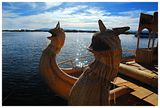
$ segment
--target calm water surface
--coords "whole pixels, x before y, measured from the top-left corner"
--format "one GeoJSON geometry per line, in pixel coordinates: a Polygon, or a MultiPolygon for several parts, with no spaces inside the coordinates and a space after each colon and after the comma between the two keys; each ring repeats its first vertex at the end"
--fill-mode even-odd
{"type": "MultiPolygon", "coordinates": [[[[43,49],[45,49],[49,43],[49,41],[46,37],[51,35],[49,33],[43,32],[3,32],[2,37],[2,104],[5,105],[67,105],[67,101],[66,101],[59,97],[52,91],[50,90],[41,77],[39,73],[39,62],[43,49]]],[[[66,33],[66,37],[65,44],[57,58],[58,63],[59,62],[70,58],[76,58],[87,55],[92,53],[87,51],[87,47],[90,45],[91,41],[92,33],[66,33]]],[[[120,35],[121,42],[123,50],[131,49],[135,49],[136,47],[137,38],[136,38],[132,35],[120,35]]],[[[147,46],[147,39],[141,39],[140,46],[142,47],[147,46]]],[[[123,53],[123,57],[124,56],[134,55],[132,53],[123,53]]],[[[76,64],[80,63],[75,61],[76,64]]],[[[84,62],[88,64],[88,61],[84,62]]]]}

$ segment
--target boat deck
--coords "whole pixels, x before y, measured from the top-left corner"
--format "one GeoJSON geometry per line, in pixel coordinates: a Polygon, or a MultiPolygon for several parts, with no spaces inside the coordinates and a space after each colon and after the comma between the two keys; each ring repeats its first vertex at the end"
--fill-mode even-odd
{"type": "MultiPolygon", "coordinates": [[[[114,85],[118,88],[118,87],[122,87],[124,86],[130,89],[129,92],[124,93],[125,91],[121,94],[124,94],[120,96],[116,96],[116,102],[114,99],[110,102],[112,106],[158,106],[158,69],[156,68],[152,69],[147,67],[147,68],[137,63],[133,60],[128,62],[122,63],[120,65],[119,75],[118,73],[118,75],[112,83],[114,85]],[[131,77],[127,75],[126,74],[126,73],[130,73],[131,77]],[[141,82],[145,80],[148,80],[145,82],[141,82]],[[140,72],[137,74],[138,70],[140,72]],[[133,76],[133,74],[135,74],[134,78],[133,76]],[[136,76],[138,79],[135,78],[136,76]],[[120,71],[124,71],[122,72],[120,72],[120,71]],[[146,83],[147,82],[149,83],[146,83]]],[[[65,70],[65,72],[73,76],[79,77],[78,76],[83,72],[82,70],[84,69],[71,69],[73,70],[67,69],[69,70],[65,70]]],[[[117,95],[119,95],[118,93],[117,95]]]]}
{"type": "Polygon", "coordinates": [[[158,104],[158,94],[155,93],[150,90],[147,89],[139,85],[136,85],[136,84],[124,79],[120,77],[117,77],[115,81],[112,83],[119,87],[122,86],[126,86],[132,89],[134,91],[129,94],[125,94],[127,95],[122,96],[118,99],[117,100],[116,106],[117,104],[118,106],[120,102],[120,105],[152,105],[157,106],[158,104]]]}
{"type": "MultiPolygon", "coordinates": [[[[132,92],[129,94],[125,96],[120,97],[121,102],[119,102],[119,103],[126,105],[152,105],[157,106],[158,104],[158,68],[156,67],[145,66],[137,63],[133,60],[134,61],[131,61],[123,63],[120,64],[120,72],[118,73],[123,74],[118,77],[117,77],[113,83],[115,85],[119,87],[122,86],[126,86],[131,89],[132,89],[132,92]],[[123,100],[123,101],[126,100],[126,102],[124,103],[121,101],[123,100]],[[135,76],[132,75],[135,74],[135,76]],[[146,80],[148,81],[143,81],[146,80]],[[136,77],[137,75],[137,79],[136,77]]],[[[118,99],[116,100],[118,101],[118,99]]]]}

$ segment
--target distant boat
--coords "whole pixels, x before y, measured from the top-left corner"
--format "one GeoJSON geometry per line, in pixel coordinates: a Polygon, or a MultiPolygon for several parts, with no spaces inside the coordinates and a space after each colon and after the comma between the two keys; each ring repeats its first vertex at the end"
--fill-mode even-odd
{"type": "MultiPolygon", "coordinates": [[[[140,38],[149,38],[149,33],[145,32],[144,33],[140,33],[140,38]]],[[[157,34],[153,37],[158,38],[158,34],[157,34]]],[[[139,35],[136,33],[135,36],[136,37],[139,35]]]]}

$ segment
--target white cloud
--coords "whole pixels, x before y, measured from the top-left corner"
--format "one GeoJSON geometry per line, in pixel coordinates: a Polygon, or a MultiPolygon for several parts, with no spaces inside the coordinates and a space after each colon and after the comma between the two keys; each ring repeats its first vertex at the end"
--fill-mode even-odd
{"type": "Polygon", "coordinates": [[[106,26],[108,26],[108,28],[120,27],[124,26],[128,26],[132,29],[130,30],[137,30],[138,23],[139,19],[138,17],[136,18],[134,18],[130,16],[107,16],[109,17],[104,17],[104,21],[106,22],[106,26]]]}
{"type": "Polygon", "coordinates": [[[151,14],[152,16],[155,11],[151,11],[137,10],[131,10],[129,11],[123,12],[119,12],[119,14],[133,17],[139,17],[140,13],[151,14]]]}
{"type": "Polygon", "coordinates": [[[96,14],[101,15],[110,15],[111,13],[110,12],[106,12],[103,10],[101,10],[97,8],[91,8],[86,10],[89,14],[94,15],[92,14],[98,15],[96,14]]]}
{"type": "Polygon", "coordinates": [[[123,12],[119,12],[119,14],[128,16],[137,17],[141,12],[145,12],[142,10],[131,10],[129,11],[123,12]]]}
{"type": "Polygon", "coordinates": [[[54,7],[60,6],[62,3],[63,2],[45,2],[45,8],[46,10],[54,7]]]}
{"type": "Polygon", "coordinates": [[[67,17],[69,15],[75,13],[73,14],[77,14],[77,12],[80,13],[78,11],[82,10],[88,7],[84,5],[78,5],[80,6],[69,7],[57,9],[58,10],[53,11],[53,14],[56,14],[57,16],[61,15],[59,16],[67,17]]]}
{"type": "Polygon", "coordinates": [[[98,26],[97,21],[101,18],[104,22],[107,28],[119,27],[124,26],[130,26],[132,30],[137,30],[138,23],[139,19],[139,13],[141,12],[140,10],[130,11],[123,12],[119,13],[121,15],[114,15],[114,16],[109,12],[107,12],[101,9],[94,7],[89,7],[85,5],[78,5],[78,6],[62,8],[56,8],[58,9],[51,12],[47,12],[41,13],[35,15],[23,16],[19,16],[16,14],[7,12],[3,13],[3,29],[17,29],[26,28],[30,29],[45,28],[52,28],[56,25],[57,21],[60,21],[61,22],[61,26],[65,29],[71,28],[80,29],[91,29],[98,30],[98,26]],[[12,18],[9,17],[12,16],[16,16],[12,18]],[[122,14],[124,15],[125,13],[125,16],[122,16],[122,14]],[[133,16],[134,14],[134,18],[133,16]]]}
{"type": "Polygon", "coordinates": [[[25,2],[33,9],[35,9],[37,6],[37,4],[33,2],[34,3],[29,3],[25,2]]]}
{"type": "Polygon", "coordinates": [[[8,18],[19,17],[19,14],[8,11],[3,10],[2,13],[2,17],[4,18],[8,18]]]}

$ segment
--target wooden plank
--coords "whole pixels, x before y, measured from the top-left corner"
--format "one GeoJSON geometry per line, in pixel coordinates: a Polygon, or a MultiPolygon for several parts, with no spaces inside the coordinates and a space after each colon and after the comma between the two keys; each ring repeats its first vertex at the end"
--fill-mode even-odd
{"type": "Polygon", "coordinates": [[[135,89],[139,87],[139,86],[133,83],[129,82],[121,84],[118,85],[120,86],[124,86],[124,85],[134,90],[137,90],[135,89]]]}
{"type": "Polygon", "coordinates": [[[153,92],[149,90],[142,87],[137,87],[139,88],[135,88],[137,89],[133,92],[131,94],[139,98],[140,99],[142,99],[152,94],[153,92]]]}
{"type": "Polygon", "coordinates": [[[125,80],[119,77],[116,77],[113,82],[113,84],[117,85],[117,86],[122,83],[126,83],[128,81],[126,80],[125,80]]]}
{"type": "Polygon", "coordinates": [[[154,93],[153,94],[143,99],[144,100],[147,102],[152,104],[153,105],[158,106],[158,95],[154,93]]]}
{"type": "Polygon", "coordinates": [[[124,78],[118,77],[116,77],[115,81],[112,83],[115,84],[117,86],[126,86],[132,89],[136,89],[138,86],[139,88],[139,86],[135,84],[123,79],[124,78]]]}

